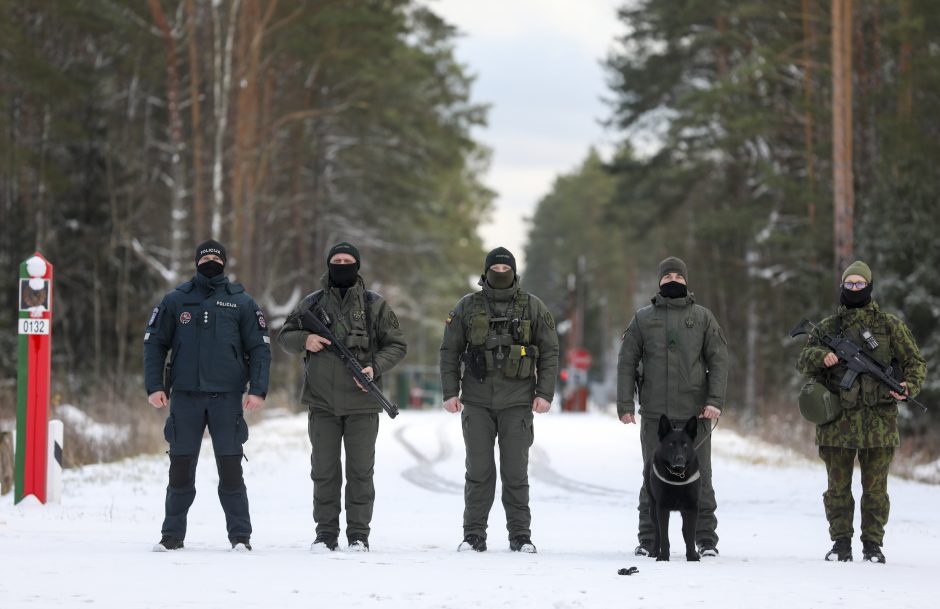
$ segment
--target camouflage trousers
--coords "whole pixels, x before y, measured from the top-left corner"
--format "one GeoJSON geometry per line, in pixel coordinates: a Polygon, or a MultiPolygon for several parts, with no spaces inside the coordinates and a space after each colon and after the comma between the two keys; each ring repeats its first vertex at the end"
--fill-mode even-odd
{"type": "Polygon", "coordinates": [[[828,480],[828,489],[822,495],[831,539],[851,538],[854,532],[853,523],[855,502],[852,493],[852,480],[856,455],[860,464],[862,488],[861,507],[861,540],[883,545],[884,529],[889,517],[890,502],[887,490],[888,473],[895,449],[891,447],[884,447],[861,449],[826,446],[819,446],[819,454],[826,465],[828,480]]]}

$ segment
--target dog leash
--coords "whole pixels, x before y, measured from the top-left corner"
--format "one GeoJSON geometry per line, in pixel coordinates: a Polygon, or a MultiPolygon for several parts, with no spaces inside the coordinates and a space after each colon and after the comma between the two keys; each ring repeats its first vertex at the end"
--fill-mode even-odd
{"type": "Polygon", "coordinates": [[[713,426],[711,426],[707,434],[693,447],[697,451],[700,446],[709,438],[712,433],[717,427],[719,423],[719,419],[715,419],[715,422],[713,426]]]}

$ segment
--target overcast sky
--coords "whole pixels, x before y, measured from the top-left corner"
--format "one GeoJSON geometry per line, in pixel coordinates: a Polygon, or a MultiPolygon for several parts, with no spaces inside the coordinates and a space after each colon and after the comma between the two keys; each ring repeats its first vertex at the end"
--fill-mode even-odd
{"type": "Polygon", "coordinates": [[[539,199],[548,193],[556,175],[572,171],[586,157],[590,144],[606,152],[610,150],[613,137],[598,122],[609,114],[601,98],[607,95],[604,73],[599,63],[622,30],[616,19],[616,9],[624,0],[426,0],[433,9],[462,32],[456,51],[457,58],[477,77],[473,90],[474,101],[491,104],[488,127],[474,135],[494,151],[486,183],[498,193],[492,220],[479,229],[486,248],[502,245],[512,250],[520,267],[524,265],[523,247],[528,229],[525,219],[531,217],[539,199]]]}

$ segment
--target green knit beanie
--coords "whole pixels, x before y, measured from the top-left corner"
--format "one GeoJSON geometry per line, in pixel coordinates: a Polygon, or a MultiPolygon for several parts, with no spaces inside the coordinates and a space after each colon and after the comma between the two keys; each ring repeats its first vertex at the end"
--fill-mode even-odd
{"type": "Polygon", "coordinates": [[[688,273],[686,263],[679,258],[670,256],[659,263],[659,279],[668,274],[674,272],[683,276],[688,281],[688,273]]]}
{"type": "Polygon", "coordinates": [[[848,266],[842,274],[842,282],[845,282],[847,277],[853,275],[858,275],[864,278],[866,282],[871,283],[872,281],[872,275],[871,270],[867,264],[858,260],[848,266]]]}

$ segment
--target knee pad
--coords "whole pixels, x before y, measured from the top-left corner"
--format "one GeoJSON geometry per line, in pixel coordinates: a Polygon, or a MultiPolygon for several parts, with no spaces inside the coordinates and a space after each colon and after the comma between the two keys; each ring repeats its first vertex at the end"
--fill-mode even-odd
{"type": "Polygon", "coordinates": [[[170,455],[169,486],[176,488],[184,488],[192,485],[193,481],[191,473],[193,460],[191,456],[187,455],[170,455]]]}
{"type": "Polygon", "coordinates": [[[219,475],[220,485],[223,489],[230,490],[237,490],[242,488],[244,484],[243,477],[242,462],[242,455],[230,455],[217,457],[217,462],[219,475]]]}

